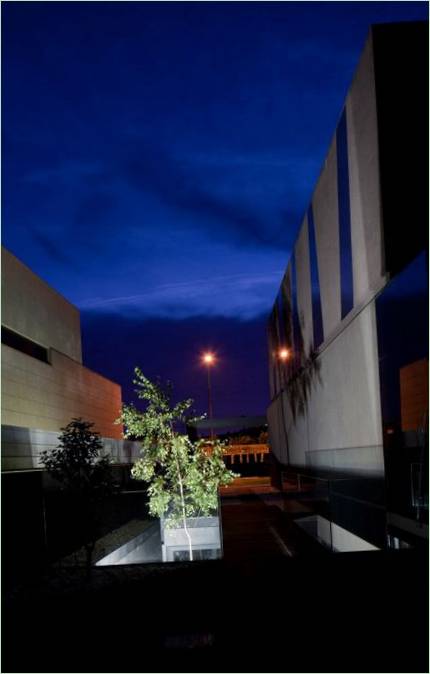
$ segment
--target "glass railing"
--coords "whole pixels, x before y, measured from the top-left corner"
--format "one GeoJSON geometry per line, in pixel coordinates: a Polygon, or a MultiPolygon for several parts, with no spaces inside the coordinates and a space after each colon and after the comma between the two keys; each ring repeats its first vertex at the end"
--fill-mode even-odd
{"type": "Polygon", "coordinates": [[[25,503],[21,508],[15,505],[14,519],[4,517],[3,530],[4,552],[3,576],[14,580],[28,575],[29,567],[36,573],[46,566],[58,567],[87,567],[89,552],[92,566],[171,563],[225,558],[245,561],[251,557],[308,555],[330,552],[354,552],[367,550],[400,549],[426,543],[426,519],[428,515],[428,478],[419,461],[413,461],[408,466],[408,481],[402,469],[402,497],[411,517],[403,520],[387,508],[384,481],[369,478],[324,474],[298,469],[284,471],[281,487],[264,484],[249,485],[245,477],[245,488],[222,495],[222,503],[212,517],[187,518],[187,528],[179,524],[171,528],[148,514],[147,493],[138,485],[127,483],[125,489],[99,504],[99,509],[94,518],[92,536],[77,515],[76,504],[71,497],[57,489],[43,489],[40,472],[4,476],[2,495],[5,513],[11,510],[6,505],[25,503]],[[410,521],[417,526],[412,530],[410,521]]]}
{"type": "Polygon", "coordinates": [[[309,471],[284,471],[282,480],[283,494],[286,501],[285,510],[298,513],[293,521],[299,529],[330,552],[354,552],[380,549],[386,547],[386,516],[384,498],[383,481],[364,477],[338,476],[330,476],[324,477],[313,475],[309,471]]]}

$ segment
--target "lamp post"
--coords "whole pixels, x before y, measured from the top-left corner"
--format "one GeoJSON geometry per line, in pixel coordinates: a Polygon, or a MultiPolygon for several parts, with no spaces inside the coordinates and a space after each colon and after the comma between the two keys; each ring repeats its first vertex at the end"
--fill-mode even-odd
{"type": "Polygon", "coordinates": [[[214,436],[212,424],[213,417],[212,398],[211,382],[210,371],[211,367],[215,364],[215,358],[214,354],[210,352],[206,352],[202,357],[202,360],[207,369],[208,398],[208,416],[211,422],[210,433],[211,440],[213,440],[214,436]]]}

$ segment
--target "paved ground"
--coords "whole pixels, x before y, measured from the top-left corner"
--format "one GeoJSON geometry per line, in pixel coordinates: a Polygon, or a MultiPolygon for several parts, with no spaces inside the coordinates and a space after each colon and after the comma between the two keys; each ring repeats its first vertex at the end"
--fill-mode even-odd
{"type": "Polygon", "coordinates": [[[256,477],[252,476],[250,477],[242,477],[234,479],[230,485],[221,488],[220,491],[221,496],[239,496],[249,494],[279,493],[278,490],[271,486],[270,476],[264,477],[256,477]]]}
{"type": "Polygon", "coordinates": [[[89,581],[79,569],[56,570],[43,580],[6,599],[3,609],[2,672],[403,672],[428,672],[428,583],[428,559],[416,551],[405,551],[330,555],[294,526],[287,510],[305,507],[289,498],[287,503],[275,495],[250,495],[223,499],[224,560],[178,564],[96,568],[89,581]]]}
{"type": "Polygon", "coordinates": [[[268,557],[291,557],[299,553],[300,549],[308,549],[313,542],[304,537],[296,529],[291,521],[284,517],[281,508],[271,502],[265,502],[262,498],[255,495],[248,495],[240,498],[223,498],[222,503],[222,513],[224,552],[224,558],[228,561],[240,563],[249,559],[264,559],[268,557]]]}

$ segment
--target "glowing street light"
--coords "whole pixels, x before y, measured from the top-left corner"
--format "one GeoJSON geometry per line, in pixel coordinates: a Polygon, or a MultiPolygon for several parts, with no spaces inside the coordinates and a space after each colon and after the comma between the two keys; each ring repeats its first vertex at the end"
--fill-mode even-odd
{"type": "Polygon", "coordinates": [[[283,362],[286,362],[290,357],[290,350],[286,348],[281,348],[278,354],[279,359],[283,362]]]}
{"type": "Polygon", "coordinates": [[[210,365],[214,364],[215,360],[215,358],[213,354],[209,352],[207,353],[205,353],[202,358],[204,363],[209,366],[210,365]]]}
{"type": "MultiPolygon", "coordinates": [[[[210,371],[211,367],[215,364],[216,360],[214,353],[209,352],[203,353],[202,360],[203,364],[206,366],[207,370],[208,392],[208,416],[211,422],[213,418],[212,397],[211,384],[210,371]]],[[[210,431],[211,441],[214,437],[213,429],[211,425],[210,431]]]]}

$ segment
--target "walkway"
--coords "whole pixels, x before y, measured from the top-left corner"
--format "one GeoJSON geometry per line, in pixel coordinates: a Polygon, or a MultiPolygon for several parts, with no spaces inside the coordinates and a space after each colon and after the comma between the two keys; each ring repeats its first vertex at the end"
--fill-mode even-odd
{"type": "Polygon", "coordinates": [[[309,507],[291,497],[286,497],[266,483],[270,478],[240,478],[237,485],[223,490],[221,504],[224,550],[223,555],[226,562],[241,564],[254,561],[305,555],[321,556],[326,554],[325,549],[294,524],[294,517],[309,514],[309,507]]]}

